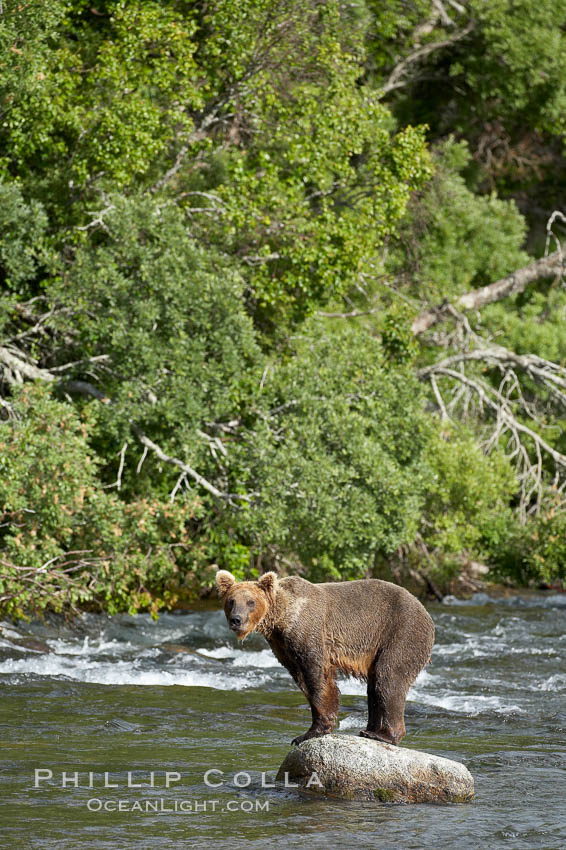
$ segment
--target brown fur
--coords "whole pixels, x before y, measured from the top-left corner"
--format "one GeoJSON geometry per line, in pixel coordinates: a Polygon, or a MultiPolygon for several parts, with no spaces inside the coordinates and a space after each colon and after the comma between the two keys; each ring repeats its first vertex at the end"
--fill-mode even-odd
{"type": "Polygon", "coordinates": [[[404,710],[407,692],[421,670],[429,660],[434,638],[434,624],[419,601],[403,588],[388,582],[376,580],[313,584],[299,577],[278,578],[274,573],[266,573],[257,581],[237,582],[230,573],[222,570],[217,573],[217,587],[230,628],[242,639],[255,630],[264,635],[276,657],[287,669],[307,698],[311,707],[312,723],[310,729],[292,743],[330,733],[336,724],[339,702],[336,673],[340,671],[367,681],[368,703],[368,725],[361,735],[397,744],[405,735],[404,710]]]}

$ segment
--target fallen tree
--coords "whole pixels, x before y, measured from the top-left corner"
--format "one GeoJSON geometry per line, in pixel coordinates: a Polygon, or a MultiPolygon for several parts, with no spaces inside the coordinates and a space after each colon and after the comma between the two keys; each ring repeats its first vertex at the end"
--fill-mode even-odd
{"type": "Polygon", "coordinates": [[[457,330],[448,334],[435,334],[431,344],[449,349],[452,353],[418,370],[419,379],[430,383],[434,399],[442,420],[476,418],[484,423],[483,447],[488,454],[496,445],[503,445],[508,456],[514,463],[520,488],[519,511],[523,523],[528,515],[539,511],[545,489],[549,484],[560,494],[566,487],[566,456],[544,437],[548,410],[563,414],[566,409],[566,369],[564,365],[533,354],[519,354],[482,336],[472,328],[465,314],[521,293],[529,286],[547,278],[562,279],[566,260],[560,243],[557,250],[490,284],[462,295],[452,303],[447,302],[421,312],[412,322],[411,331],[417,338],[441,323],[453,320],[457,330]]]}
{"type": "Polygon", "coordinates": [[[565,269],[566,261],[561,248],[548,256],[543,257],[501,279],[486,286],[462,295],[452,304],[445,302],[421,313],[414,319],[411,327],[413,334],[417,336],[425,332],[437,324],[454,316],[454,311],[466,312],[474,310],[478,310],[487,305],[522,292],[531,284],[545,278],[560,277],[565,269]]]}

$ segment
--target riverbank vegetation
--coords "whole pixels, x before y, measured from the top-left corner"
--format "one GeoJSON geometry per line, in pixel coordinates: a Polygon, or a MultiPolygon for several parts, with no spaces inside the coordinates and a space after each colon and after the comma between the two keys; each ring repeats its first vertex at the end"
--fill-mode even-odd
{"type": "Polygon", "coordinates": [[[565,225],[566,3],[463,0],[276,2],[272,0],[143,0],[0,3],[0,609],[15,616],[45,608],[160,609],[208,591],[216,565],[248,578],[266,569],[298,573],[316,581],[373,575],[445,590],[470,561],[485,562],[496,580],[561,586],[566,579],[566,292],[563,255],[565,225]]]}

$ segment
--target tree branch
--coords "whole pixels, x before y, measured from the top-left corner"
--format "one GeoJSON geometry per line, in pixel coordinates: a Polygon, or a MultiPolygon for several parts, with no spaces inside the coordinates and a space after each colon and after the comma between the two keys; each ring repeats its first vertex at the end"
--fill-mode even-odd
{"type": "MultiPolygon", "coordinates": [[[[507,458],[515,461],[519,483],[521,488],[520,511],[521,517],[524,521],[528,513],[540,507],[543,489],[543,454],[549,456],[554,462],[558,477],[558,469],[566,471],[566,456],[555,449],[536,431],[526,425],[515,416],[511,408],[510,393],[519,388],[514,372],[506,373],[499,390],[478,378],[473,378],[460,371],[451,368],[446,364],[465,361],[466,357],[464,353],[419,371],[420,379],[429,379],[436,384],[436,378],[443,377],[450,378],[464,388],[467,394],[456,393],[450,405],[446,405],[437,384],[435,395],[444,419],[448,408],[462,400],[466,412],[468,408],[470,394],[476,394],[482,412],[485,407],[495,415],[495,426],[490,437],[486,442],[485,449],[488,453],[506,432],[510,436],[511,450],[507,458]],[[531,441],[537,460],[532,460],[524,443],[525,436],[531,441]],[[534,508],[531,503],[534,494],[536,498],[534,508]],[[502,393],[507,383],[506,396],[502,393]]],[[[518,402],[527,413],[529,406],[520,393],[518,402]]]]}
{"type": "Polygon", "coordinates": [[[198,483],[202,487],[217,499],[225,500],[232,504],[237,500],[249,502],[251,501],[250,497],[238,494],[223,493],[208,481],[189,465],[177,458],[172,457],[168,455],[155,443],[151,440],[136,426],[132,426],[132,430],[143,445],[155,453],[159,459],[166,463],[171,464],[176,466],[198,483]]]}
{"type": "Polygon", "coordinates": [[[194,144],[205,139],[208,129],[215,123],[218,118],[218,113],[225,102],[222,101],[206,115],[203,118],[199,126],[194,129],[189,136],[178,152],[174,164],[148,189],[152,193],[157,192],[177,174],[180,169],[187,154],[194,144]]]}
{"type": "Polygon", "coordinates": [[[418,375],[422,378],[432,375],[440,368],[449,368],[460,363],[475,361],[486,361],[505,367],[512,367],[517,368],[548,387],[557,390],[559,399],[566,405],[566,394],[560,391],[566,389],[566,369],[555,363],[534,355],[519,355],[501,346],[476,349],[472,351],[458,353],[432,365],[419,370],[418,375]]]}
{"type": "Polygon", "coordinates": [[[0,345],[0,364],[3,364],[7,383],[15,384],[22,383],[24,377],[31,380],[55,381],[55,378],[49,370],[39,368],[34,364],[27,361],[21,353],[0,345]]]}
{"type": "Polygon", "coordinates": [[[546,257],[541,258],[503,278],[479,289],[466,293],[457,300],[453,306],[447,303],[442,304],[417,316],[412,323],[412,331],[414,335],[419,335],[440,322],[445,321],[451,313],[454,308],[465,312],[476,309],[510,296],[521,293],[530,284],[538,280],[560,275],[565,265],[562,250],[558,250],[546,257]]]}
{"type": "Polygon", "coordinates": [[[354,318],[374,314],[379,312],[383,312],[383,308],[376,308],[364,311],[338,312],[326,312],[318,311],[316,315],[326,318],[354,318]]]}
{"type": "Polygon", "coordinates": [[[39,367],[34,363],[27,360],[25,354],[14,349],[0,346],[0,369],[7,384],[15,385],[23,383],[23,379],[34,380],[39,380],[52,383],[57,381],[57,386],[66,392],[76,393],[93,397],[104,403],[109,403],[110,400],[106,394],[91,383],[83,380],[71,380],[65,381],[61,379],[58,373],[77,365],[81,362],[85,363],[99,361],[105,361],[109,359],[108,355],[102,355],[83,361],[79,361],[51,369],[46,369],[39,367]]]}
{"type": "Polygon", "coordinates": [[[436,42],[432,42],[416,48],[410,53],[400,62],[396,65],[381,89],[383,97],[392,91],[410,84],[411,79],[407,77],[410,68],[434,52],[454,44],[466,37],[472,30],[474,26],[474,22],[470,21],[464,28],[446,39],[436,42]]]}
{"type": "MultiPolygon", "coordinates": [[[[103,403],[111,403],[107,395],[92,384],[81,380],[75,380],[60,382],[59,377],[46,369],[42,369],[35,365],[26,361],[20,353],[16,354],[5,347],[0,347],[0,365],[4,365],[4,371],[6,382],[13,384],[22,383],[24,378],[52,382],[58,381],[62,389],[71,392],[75,392],[94,397],[103,403]]],[[[133,425],[132,429],[144,447],[144,455],[138,467],[139,471],[147,450],[153,451],[160,460],[178,467],[183,471],[183,476],[189,476],[212,495],[216,498],[226,501],[235,506],[238,500],[251,502],[251,497],[239,494],[223,493],[208,481],[189,465],[177,458],[169,456],[137,427],[133,425]]],[[[208,442],[225,454],[225,449],[218,438],[211,438],[203,432],[198,431],[200,437],[206,438],[208,442]]],[[[120,453],[120,464],[117,481],[113,486],[120,488],[124,462],[124,456],[127,446],[127,442],[120,453]]],[[[2,401],[2,407],[11,412],[11,408],[7,403],[2,401]]],[[[66,367],[59,367],[60,371],[66,367]]]]}

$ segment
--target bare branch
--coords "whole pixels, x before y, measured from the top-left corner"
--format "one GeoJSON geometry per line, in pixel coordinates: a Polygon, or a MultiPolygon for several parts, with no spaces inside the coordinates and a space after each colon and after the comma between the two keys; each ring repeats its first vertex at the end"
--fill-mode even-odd
{"type": "Polygon", "coordinates": [[[5,379],[8,384],[18,384],[22,383],[24,378],[32,380],[40,380],[52,382],[56,379],[49,370],[43,369],[25,359],[24,355],[20,352],[4,346],[0,346],[0,364],[4,366],[4,373],[5,379]]]}
{"type": "Polygon", "coordinates": [[[317,315],[326,318],[354,318],[374,314],[383,311],[383,308],[377,308],[364,311],[338,312],[327,312],[317,311],[317,315]]]}
{"type": "Polygon", "coordinates": [[[44,325],[47,320],[52,317],[56,310],[54,305],[50,310],[39,317],[30,316],[35,322],[33,326],[11,337],[9,342],[13,343],[24,339],[29,336],[32,336],[37,333],[45,333],[44,325]]]}
{"type": "Polygon", "coordinates": [[[170,503],[174,503],[175,496],[178,490],[186,480],[187,476],[186,472],[182,471],[178,478],[176,483],[169,497],[170,503]]]}
{"type": "Polygon", "coordinates": [[[215,460],[218,461],[218,457],[217,452],[220,452],[221,456],[227,457],[227,451],[221,440],[217,437],[212,437],[201,430],[197,429],[196,434],[207,442],[211,453],[215,460]]]}
{"type": "Polygon", "coordinates": [[[89,569],[106,559],[93,557],[73,557],[88,554],[93,550],[77,550],[63,553],[49,560],[39,567],[32,567],[19,565],[0,557],[0,565],[7,568],[11,572],[16,572],[15,583],[9,581],[5,582],[5,591],[0,598],[0,604],[14,600],[21,592],[21,584],[32,585],[37,588],[37,593],[43,594],[48,590],[51,601],[57,598],[65,602],[74,612],[79,613],[71,600],[71,593],[74,588],[81,595],[87,595],[92,588],[96,580],[96,576],[92,574],[87,582],[73,578],[71,574],[80,570],[89,569]]]}
{"type": "MultiPolygon", "coordinates": [[[[484,306],[510,296],[521,293],[529,284],[544,278],[548,278],[561,275],[564,269],[564,261],[562,250],[555,252],[547,257],[543,257],[503,278],[479,289],[466,293],[457,300],[452,307],[465,312],[479,309],[484,306]]],[[[452,314],[450,311],[451,305],[446,302],[417,316],[412,324],[412,331],[414,335],[419,335],[440,322],[444,321],[452,314]]]]}
{"type": "Polygon", "coordinates": [[[566,217],[560,210],[554,210],[547,222],[546,227],[546,238],[544,255],[547,257],[550,246],[551,239],[553,239],[556,244],[556,249],[562,256],[562,247],[558,238],[552,228],[556,219],[560,219],[562,223],[566,223],[566,217]]]}
{"type": "MultiPolygon", "coordinates": [[[[23,383],[24,379],[33,380],[39,380],[52,383],[56,381],[58,385],[64,392],[77,393],[93,397],[106,404],[110,402],[109,397],[90,382],[79,380],[62,381],[57,373],[77,365],[79,363],[72,363],[50,369],[40,368],[27,357],[23,352],[4,346],[0,346],[0,369],[7,384],[14,385],[23,383]]],[[[107,359],[107,355],[101,355],[100,358],[93,358],[84,362],[90,362],[107,359]]]]}
{"type": "Polygon", "coordinates": [[[136,474],[140,474],[143,464],[147,456],[149,450],[147,446],[144,446],[144,449],[141,457],[136,468],[136,474]]]}
{"type": "Polygon", "coordinates": [[[268,255],[250,255],[242,256],[241,259],[242,261],[251,266],[257,266],[280,259],[283,256],[279,253],[272,253],[268,255]]]}
{"type": "Polygon", "coordinates": [[[437,382],[433,374],[430,378],[433,391],[438,405],[441,412],[441,421],[449,421],[450,419],[449,415],[446,408],[443,398],[439,390],[437,382]]]}
{"type": "MultiPolygon", "coordinates": [[[[512,366],[525,372],[533,378],[546,384],[550,383],[559,388],[566,390],[566,368],[536,355],[520,355],[501,346],[475,349],[471,351],[457,353],[437,363],[419,370],[419,377],[425,377],[436,372],[438,367],[449,368],[459,363],[474,361],[487,361],[503,366],[512,366]]],[[[566,396],[561,394],[562,399],[566,404],[566,396]]]]}
{"type": "MultiPolygon", "coordinates": [[[[446,363],[454,363],[460,357],[456,356],[419,371],[419,377],[433,381],[441,377],[449,378],[464,387],[467,393],[460,395],[466,413],[469,405],[469,397],[471,393],[477,397],[481,414],[487,408],[495,417],[495,425],[492,433],[484,447],[487,454],[495,447],[503,436],[508,437],[508,459],[514,461],[521,490],[520,507],[520,515],[523,522],[529,512],[537,511],[540,506],[543,490],[543,455],[550,457],[555,464],[557,481],[559,477],[559,469],[566,475],[566,457],[550,445],[538,432],[521,422],[512,411],[510,394],[519,389],[519,406],[528,411],[528,407],[521,395],[516,376],[513,372],[506,374],[498,390],[477,376],[473,378],[461,371],[452,368],[446,363]],[[534,447],[536,461],[532,460],[525,444],[525,437],[534,447]],[[533,497],[535,501],[534,507],[532,503],[533,497]]],[[[462,357],[466,359],[466,353],[462,357]]]]}
{"type": "Polygon", "coordinates": [[[110,355],[106,354],[102,354],[77,361],[70,362],[60,366],[51,367],[49,370],[54,375],[61,373],[75,367],[99,363],[108,363],[111,359],[110,355]]]}
{"type": "Polygon", "coordinates": [[[192,478],[204,489],[216,498],[227,501],[233,504],[234,500],[251,501],[251,499],[247,496],[236,494],[223,493],[208,481],[189,465],[177,458],[169,456],[155,443],[151,440],[136,426],[132,426],[132,429],[142,444],[155,453],[159,459],[166,463],[174,465],[181,469],[184,473],[192,478]]]}
{"type": "Polygon", "coordinates": [[[15,419],[17,418],[16,414],[12,405],[0,396],[0,408],[5,411],[8,419],[15,419]]]}
{"type": "Polygon", "coordinates": [[[474,27],[474,22],[470,21],[463,29],[440,41],[434,42],[417,47],[412,51],[400,62],[395,66],[389,77],[381,89],[381,96],[385,96],[392,91],[403,87],[409,84],[413,80],[409,75],[411,68],[434,52],[450,46],[465,38],[471,32],[474,27]]]}
{"type": "Polygon", "coordinates": [[[80,231],[87,231],[93,228],[100,227],[108,233],[109,231],[104,219],[105,215],[113,211],[115,208],[115,204],[111,204],[99,211],[88,211],[89,215],[93,215],[95,218],[83,226],[77,226],[76,229],[80,231]]]}
{"type": "Polygon", "coordinates": [[[125,457],[128,446],[128,442],[125,442],[122,447],[119,453],[120,461],[117,477],[116,481],[112,484],[108,485],[104,485],[103,489],[110,489],[115,488],[119,491],[121,488],[122,481],[122,477],[125,461],[125,457]]]}
{"type": "Polygon", "coordinates": [[[260,379],[259,390],[261,391],[263,388],[265,381],[267,378],[270,368],[270,364],[267,364],[264,369],[261,380],[260,379]]]}
{"type": "Polygon", "coordinates": [[[188,137],[178,152],[174,163],[150,189],[150,192],[154,193],[158,191],[176,175],[182,166],[185,158],[187,154],[193,145],[205,139],[207,132],[210,128],[218,119],[218,113],[229,99],[228,97],[221,102],[203,118],[199,126],[194,129],[188,137]]]}
{"type": "Polygon", "coordinates": [[[174,199],[174,203],[176,204],[188,197],[195,196],[204,198],[210,202],[211,206],[183,206],[184,213],[189,216],[200,213],[212,216],[220,217],[226,213],[226,206],[219,196],[213,193],[197,191],[182,192],[174,199]]]}

